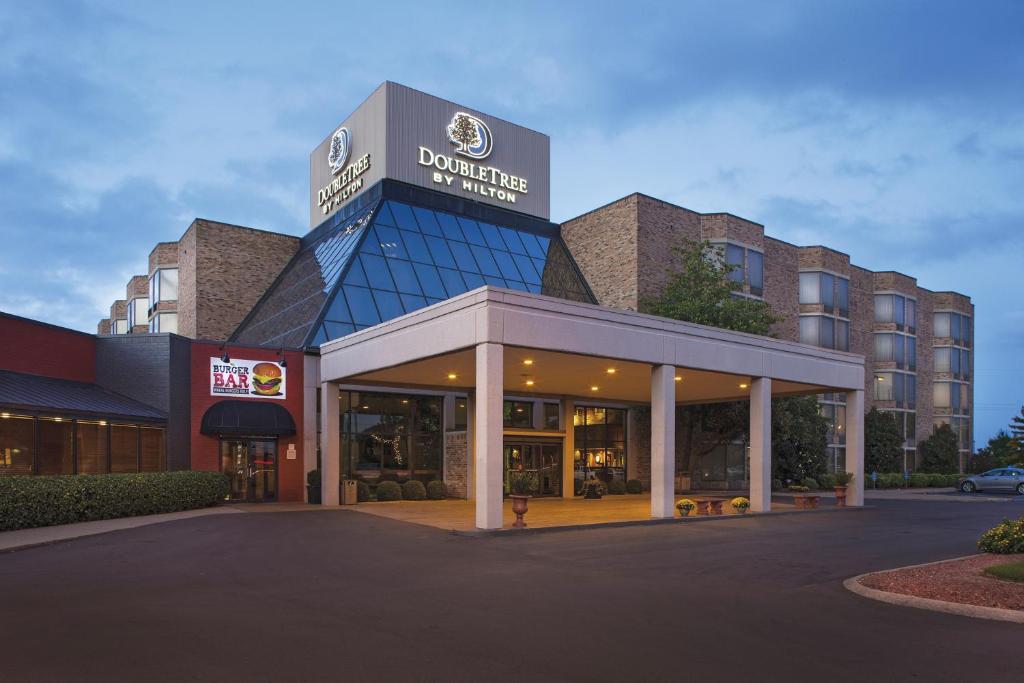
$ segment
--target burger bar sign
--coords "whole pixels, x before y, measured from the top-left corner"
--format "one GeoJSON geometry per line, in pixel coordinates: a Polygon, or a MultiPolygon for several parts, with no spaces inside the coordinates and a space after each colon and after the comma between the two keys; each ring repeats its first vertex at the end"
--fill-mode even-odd
{"type": "Polygon", "coordinates": [[[282,399],[286,399],[286,368],[275,362],[233,359],[226,364],[221,358],[210,357],[210,396],[225,396],[282,399]]]}

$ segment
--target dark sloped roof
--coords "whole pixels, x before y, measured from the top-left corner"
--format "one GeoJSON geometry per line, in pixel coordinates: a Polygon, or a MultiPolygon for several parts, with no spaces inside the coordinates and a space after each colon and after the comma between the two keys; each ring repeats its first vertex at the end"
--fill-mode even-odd
{"type": "Polygon", "coordinates": [[[150,420],[166,420],[166,415],[157,409],[120,394],[115,393],[93,384],[0,370],[0,406],[16,410],[44,411],[58,413],[82,413],[109,418],[128,418],[150,420]]]}

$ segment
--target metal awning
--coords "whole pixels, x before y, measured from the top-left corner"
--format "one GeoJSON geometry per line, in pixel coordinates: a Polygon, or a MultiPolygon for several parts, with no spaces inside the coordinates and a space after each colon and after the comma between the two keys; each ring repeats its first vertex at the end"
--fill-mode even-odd
{"type": "Polygon", "coordinates": [[[225,400],[214,404],[204,413],[201,424],[201,433],[216,436],[290,436],[296,434],[295,423],[290,413],[281,405],[267,401],[251,400],[225,400]]]}

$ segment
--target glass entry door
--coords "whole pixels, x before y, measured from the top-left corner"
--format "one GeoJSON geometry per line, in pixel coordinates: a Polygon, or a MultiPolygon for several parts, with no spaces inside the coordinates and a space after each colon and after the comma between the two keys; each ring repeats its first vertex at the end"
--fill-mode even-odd
{"type": "Polygon", "coordinates": [[[506,441],[503,450],[505,492],[508,493],[509,471],[520,470],[536,472],[538,483],[537,496],[560,496],[562,477],[562,444],[558,442],[518,442],[506,441]]]}
{"type": "Polygon", "coordinates": [[[259,502],[268,502],[276,500],[277,468],[277,442],[273,439],[222,439],[221,444],[221,463],[222,471],[229,479],[229,498],[236,501],[259,502]]]}

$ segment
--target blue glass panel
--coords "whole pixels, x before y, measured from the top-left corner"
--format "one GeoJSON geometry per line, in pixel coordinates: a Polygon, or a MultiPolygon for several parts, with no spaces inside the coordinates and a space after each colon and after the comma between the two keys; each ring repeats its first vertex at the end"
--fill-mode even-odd
{"type": "Polygon", "coordinates": [[[409,256],[412,260],[424,263],[432,263],[433,261],[423,237],[418,233],[406,231],[401,231],[401,236],[409,256]]]}
{"type": "Polygon", "coordinates": [[[506,282],[502,278],[494,276],[484,276],[485,283],[494,286],[503,288],[507,286],[506,282]]]}
{"type": "Polygon", "coordinates": [[[532,234],[523,232],[520,236],[529,255],[535,258],[546,258],[546,248],[542,248],[538,242],[536,236],[532,234]]]}
{"type": "Polygon", "coordinates": [[[507,284],[508,288],[520,291],[529,291],[528,287],[525,283],[517,281],[509,280],[508,279],[507,284]]]}
{"type": "Polygon", "coordinates": [[[542,252],[542,257],[546,258],[548,256],[550,244],[551,240],[549,238],[535,235],[534,236],[542,252]]]}
{"type": "Polygon", "coordinates": [[[389,203],[386,202],[381,205],[374,222],[376,224],[384,224],[394,226],[396,224],[388,205],[389,203]]]}
{"type": "Polygon", "coordinates": [[[397,227],[409,230],[418,230],[418,224],[410,207],[407,205],[396,202],[389,202],[390,207],[395,220],[397,227]]]}
{"type": "Polygon", "coordinates": [[[394,259],[387,259],[393,277],[399,293],[414,294],[421,294],[422,292],[411,263],[407,261],[394,259]]]}
{"type": "Polygon", "coordinates": [[[531,283],[527,285],[528,292],[529,291],[536,294],[541,294],[541,286],[538,284],[531,283]]]}
{"type": "Polygon", "coordinates": [[[538,273],[540,272],[542,279],[545,271],[545,261],[540,259],[532,259],[532,263],[533,262],[538,273]]]}
{"type": "Polygon", "coordinates": [[[344,297],[339,294],[335,297],[330,306],[325,314],[325,319],[342,322],[351,322],[351,318],[344,297]]]}
{"type": "Polygon", "coordinates": [[[409,258],[398,229],[388,226],[375,226],[374,229],[379,244],[384,255],[389,257],[404,258],[409,258]]]}
{"type": "Polygon", "coordinates": [[[443,232],[438,224],[437,219],[433,211],[417,207],[413,207],[414,212],[422,232],[429,235],[439,236],[443,236],[443,232]]]}
{"type": "Polygon", "coordinates": [[[401,294],[401,300],[406,313],[409,313],[422,308],[426,307],[427,303],[425,297],[406,294],[401,294]]]}
{"type": "Polygon", "coordinates": [[[355,331],[355,327],[350,323],[346,323],[334,322],[326,319],[323,326],[326,331],[326,333],[330,339],[336,339],[352,333],[355,331]]]}
{"type": "Polygon", "coordinates": [[[497,263],[503,277],[507,279],[519,280],[524,277],[520,274],[510,254],[503,251],[494,250],[492,254],[497,263]]]}
{"type": "Polygon", "coordinates": [[[448,295],[448,297],[453,297],[468,291],[466,284],[458,271],[442,268],[438,270],[448,295]]]}
{"type": "Polygon", "coordinates": [[[385,321],[398,317],[404,314],[404,309],[397,294],[378,290],[373,290],[373,297],[377,305],[382,320],[385,321]]]}
{"type": "Polygon", "coordinates": [[[465,237],[461,228],[453,216],[443,213],[438,213],[437,216],[442,230],[445,237],[452,240],[465,241],[465,237]]]}
{"type": "Polygon", "coordinates": [[[500,272],[489,250],[474,245],[472,248],[473,253],[483,275],[500,276],[500,272]]]}
{"type": "Polygon", "coordinates": [[[462,273],[467,287],[467,291],[475,289],[484,285],[485,283],[484,278],[477,274],[473,273],[462,273]]]}
{"type": "Polygon", "coordinates": [[[498,229],[507,246],[509,251],[518,254],[527,254],[526,250],[521,239],[517,231],[504,227],[498,226],[498,229]]]}
{"type": "Polygon", "coordinates": [[[416,263],[414,267],[424,293],[429,297],[444,298],[446,295],[445,289],[437,270],[434,266],[416,263]]]}
{"type": "Polygon", "coordinates": [[[436,265],[444,267],[457,267],[447,244],[443,239],[436,237],[429,236],[425,238],[430,252],[436,265]]]}
{"type": "Polygon", "coordinates": [[[327,333],[322,324],[317,330],[317,332],[313,339],[311,343],[312,345],[317,347],[326,342],[328,339],[327,333]]]}
{"type": "Polygon", "coordinates": [[[427,300],[427,305],[431,305],[442,302],[441,301],[441,299],[437,299],[428,297],[427,300]]]}
{"type": "Polygon", "coordinates": [[[371,326],[380,322],[380,318],[369,289],[354,286],[344,288],[345,296],[352,314],[353,321],[358,325],[371,326]]]}
{"type": "Polygon", "coordinates": [[[470,219],[458,217],[458,221],[462,228],[466,236],[468,242],[482,246],[485,246],[487,243],[476,222],[470,219]]]}
{"type": "Polygon", "coordinates": [[[513,257],[522,275],[528,283],[537,284],[541,284],[541,279],[535,268],[531,259],[526,256],[514,255],[513,257]]]}
{"type": "Polygon", "coordinates": [[[479,223],[480,229],[487,243],[487,245],[493,249],[506,250],[507,246],[495,226],[487,223],[482,222],[479,223]]]}
{"type": "Polygon", "coordinates": [[[371,227],[367,236],[360,249],[360,253],[369,253],[378,255],[382,255],[383,253],[380,246],[380,241],[371,227]]]}
{"type": "Polygon", "coordinates": [[[360,286],[368,286],[363,268],[359,259],[353,259],[350,267],[344,281],[345,284],[350,284],[360,286]]]}
{"type": "Polygon", "coordinates": [[[450,242],[449,245],[451,248],[458,268],[465,272],[479,272],[479,268],[469,248],[466,244],[459,242],[450,242]]]}
{"type": "Polygon", "coordinates": [[[362,261],[367,278],[371,287],[382,289],[394,290],[395,287],[388,269],[385,259],[379,256],[367,254],[361,254],[360,258],[362,261]]]}

